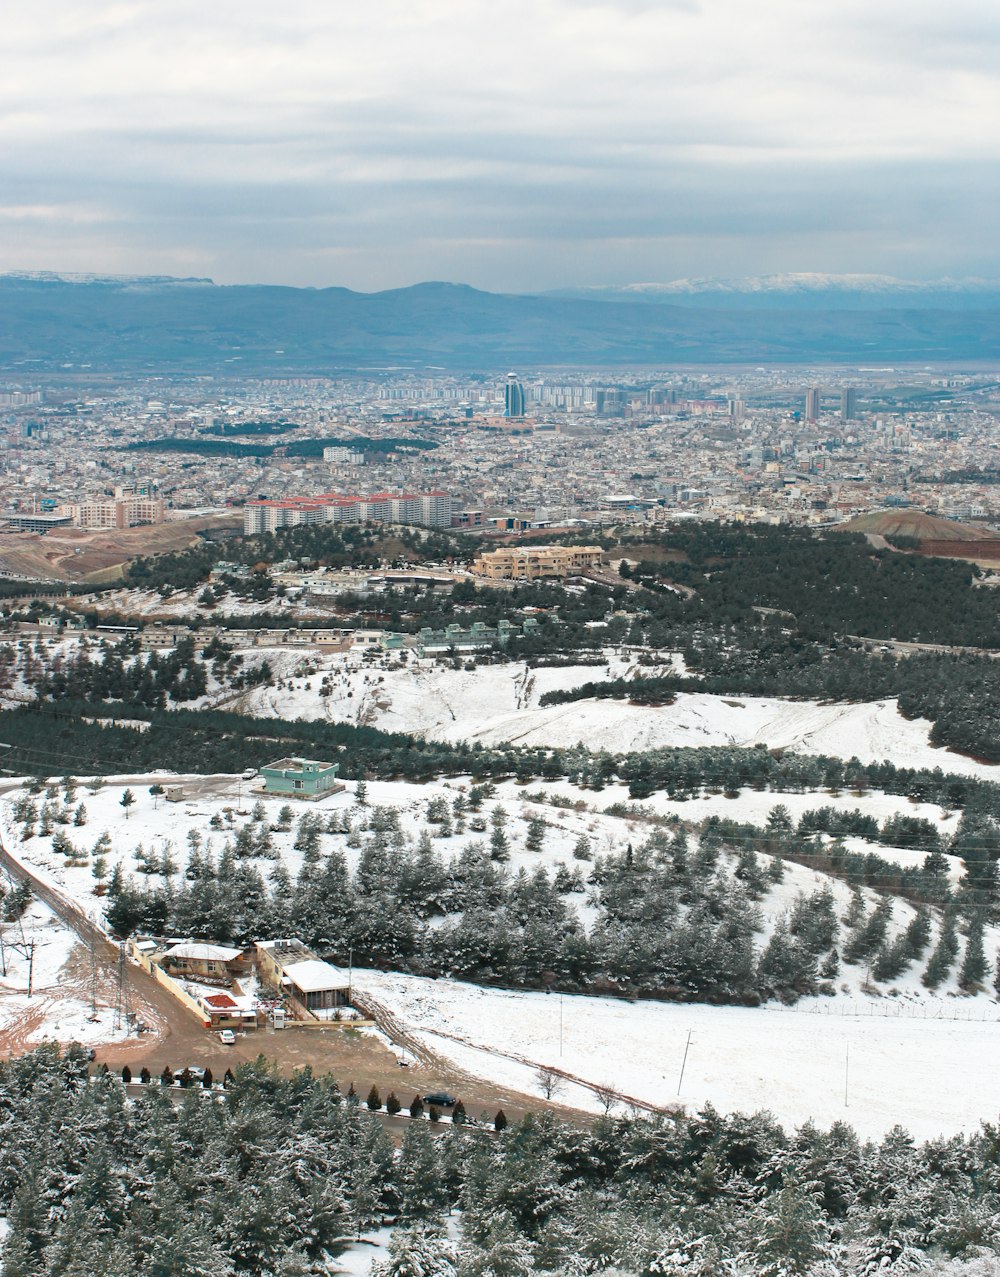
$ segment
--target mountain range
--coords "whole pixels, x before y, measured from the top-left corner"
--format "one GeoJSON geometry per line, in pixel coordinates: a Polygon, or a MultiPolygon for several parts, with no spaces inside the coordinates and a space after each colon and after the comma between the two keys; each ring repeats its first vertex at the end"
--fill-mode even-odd
{"type": "Polygon", "coordinates": [[[689,280],[531,295],[490,293],[459,284],[434,282],[375,293],[262,285],[224,286],[202,279],[82,276],[36,273],[0,275],[0,368],[9,376],[85,368],[108,373],[311,374],[432,366],[465,369],[739,363],[774,365],[805,363],[932,363],[992,361],[1000,357],[1000,285],[987,281],[942,281],[921,285],[879,276],[772,275],[752,280],[689,280]]]}

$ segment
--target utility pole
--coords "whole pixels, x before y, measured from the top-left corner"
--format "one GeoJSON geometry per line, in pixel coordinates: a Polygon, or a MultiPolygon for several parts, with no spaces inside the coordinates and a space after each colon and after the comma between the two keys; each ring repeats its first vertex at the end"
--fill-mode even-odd
{"type": "Polygon", "coordinates": [[[33,940],[27,944],[28,958],[28,974],[27,997],[31,998],[33,989],[33,962],[35,946],[35,941],[33,940]]]}
{"type": "Polygon", "coordinates": [[[563,995],[560,991],[559,1000],[559,1024],[560,1028],[559,1037],[559,1054],[561,1058],[563,1054],[563,995]]]}
{"type": "Polygon", "coordinates": [[[685,1069],[693,1031],[688,1029],[687,1039],[683,1056],[677,1089],[677,1095],[680,1095],[685,1069]]]}
{"type": "Polygon", "coordinates": [[[349,978],[348,1001],[349,1005],[353,1005],[352,984],[353,986],[353,945],[349,949],[349,978]]]}

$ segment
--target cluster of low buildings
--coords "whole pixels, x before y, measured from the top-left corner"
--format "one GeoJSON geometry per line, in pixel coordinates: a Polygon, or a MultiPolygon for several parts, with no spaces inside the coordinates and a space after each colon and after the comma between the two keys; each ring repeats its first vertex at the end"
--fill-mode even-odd
{"type": "Polygon", "coordinates": [[[278,1030],[299,1024],[357,1023],[358,1016],[345,1014],[352,997],[350,974],[320,958],[298,938],[262,940],[244,948],[191,939],[168,940],[134,935],[128,942],[129,955],[208,1029],[254,1030],[269,1024],[278,1030]]]}

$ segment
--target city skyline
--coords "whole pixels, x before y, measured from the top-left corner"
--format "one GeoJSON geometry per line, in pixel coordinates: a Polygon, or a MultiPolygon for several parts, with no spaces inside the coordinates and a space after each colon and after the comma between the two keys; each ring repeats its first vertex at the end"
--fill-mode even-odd
{"type": "Polygon", "coordinates": [[[445,278],[500,292],[803,271],[886,274],[913,279],[1000,276],[1000,257],[991,233],[998,186],[994,120],[1000,103],[1000,14],[982,0],[869,6],[825,0],[807,7],[777,0],[749,9],[733,0],[511,3],[500,20],[480,2],[376,0],[363,14],[307,2],[277,13],[259,1],[207,11],[184,0],[165,12],[142,3],[78,7],[54,0],[42,10],[17,12],[4,30],[8,71],[0,96],[7,156],[0,269],[212,276],[220,283],[267,282],[374,290],[445,278]]]}

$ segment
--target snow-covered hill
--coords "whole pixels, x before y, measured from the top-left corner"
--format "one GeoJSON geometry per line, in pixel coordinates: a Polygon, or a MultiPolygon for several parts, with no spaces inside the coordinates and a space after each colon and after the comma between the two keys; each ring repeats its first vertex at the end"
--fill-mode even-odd
{"type": "MultiPolygon", "coordinates": [[[[620,752],[672,746],[763,745],[868,762],[888,759],[900,766],[924,767],[989,778],[1000,778],[1000,769],[930,745],[928,720],[903,718],[895,700],[855,703],[681,693],[669,707],[637,706],[621,700],[585,700],[540,708],[539,701],[545,691],[578,687],[587,682],[632,675],[639,671],[632,658],[607,653],[605,665],[530,669],[521,661],[457,670],[411,657],[405,665],[392,658],[377,665],[354,655],[308,655],[274,649],[253,658],[268,661],[275,673],[277,686],[257,688],[239,699],[235,706],[252,715],[351,722],[441,740],[556,747],[580,745],[620,752]]],[[[662,668],[683,669],[679,656],[662,668]]],[[[659,673],[656,667],[642,667],[643,675],[659,673]]]]}

